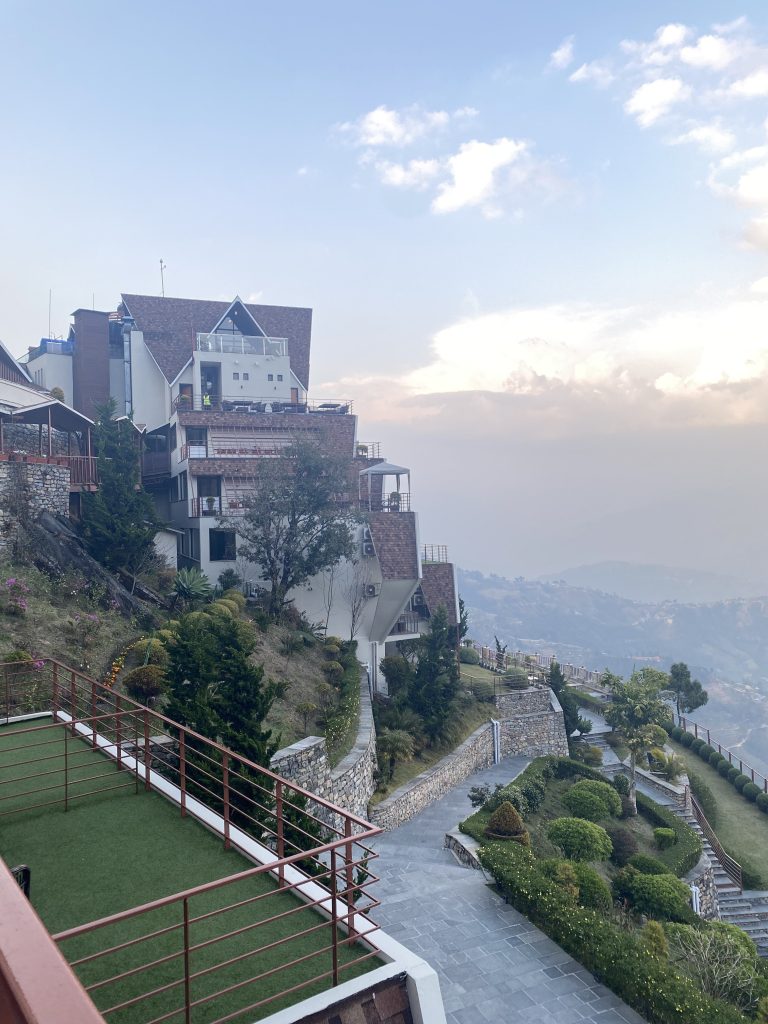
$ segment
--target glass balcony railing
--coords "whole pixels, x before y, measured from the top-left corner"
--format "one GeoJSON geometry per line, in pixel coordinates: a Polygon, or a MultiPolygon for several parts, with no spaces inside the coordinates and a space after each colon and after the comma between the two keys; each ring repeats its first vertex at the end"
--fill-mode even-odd
{"type": "Polygon", "coordinates": [[[287,356],[287,339],[271,338],[263,336],[250,336],[216,333],[203,334],[199,332],[196,337],[196,350],[200,352],[207,352],[225,354],[234,354],[272,356],[287,356]]]}

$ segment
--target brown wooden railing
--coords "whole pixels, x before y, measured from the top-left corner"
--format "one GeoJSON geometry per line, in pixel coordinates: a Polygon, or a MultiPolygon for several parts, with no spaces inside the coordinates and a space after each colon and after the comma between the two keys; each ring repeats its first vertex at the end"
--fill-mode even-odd
{"type": "Polygon", "coordinates": [[[170,475],[171,469],[170,451],[144,451],[142,454],[142,473],[144,477],[153,476],[161,476],[170,475]]]}
{"type": "Polygon", "coordinates": [[[96,457],[82,456],[71,456],[67,458],[70,470],[70,489],[74,489],[84,487],[96,487],[98,484],[98,469],[96,457]]]}
{"type": "Polygon", "coordinates": [[[129,1006],[132,1021],[201,1020],[214,1024],[260,1010],[311,985],[338,985],[346,972],[378,954],[367,938],[379,927],[369,916],[378,904],[368,887],[378,880],[368,864],[376,855],[367,842],[382,830],[155,711],[52,659],[34,661],[0,664],[3,729],[0,751],[0,818],[53,806],[68,807],[111,790],[156,791],[177,805],[182,817],[195,817],[252,860],[263,860],[258,866],[62,932],[55,935],[105,1019],[119,1021],[129,1006]],[[263,877],[275,883],[245,897],[238,885],[263,877]],[[304,936],[313,936],[313,951],[298,955],[293,951],[304,936]],[[19,716],[50,712],[52,721],[18,721],[19,716]],[[282,898],[287,891],[298,898],[287,907],[282,898]],[[94,750],[104,755],[104,766],[93,762],[94,750]],[[230,1001],[235,993],[238,1003],[235,1014],[230,1001]],[[290,973],[300,964],[301,975],[290,973]]]}
{"type": "Polygon", "coordinates": [[[751,766],[738,755],[712,738],[710,730],[705,726],[690,721],[683,716],[677,716],[678,724],[683,731],[691,733],[697,738],[706,739],[706,743],[728,760],[730,764],[738,765],[740,773],[750,776],[752,782],[761,787],[768,794],[768,778],[751,766]]]}
{"type": "Polygon", "coordinates": [[[724,851],[714,831],[697,800],[691,792],[690,797],[693,814],[724,870],[740,891],[743,892],[743,877],[741,865],[724,851]]]}

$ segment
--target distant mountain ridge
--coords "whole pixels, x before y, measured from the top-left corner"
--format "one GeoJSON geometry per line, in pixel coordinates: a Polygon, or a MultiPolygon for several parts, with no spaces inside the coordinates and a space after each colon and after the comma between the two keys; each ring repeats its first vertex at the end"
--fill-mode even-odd
{"type": "Polygon", "coordinates": [[[657,603],[635,601],[599,590],[540,580],[510,579],[458,569],[459,591],[469,611],[471,636],[478,642],[492,645],[495,635],[512,650],[555,654],[559,661],[598,670],[608,668],[624,676],[645,665],[667,669],[673,661],[684,660],[709,691],[711,702],[694,717],[717,731],[719,741],[729,746],[743,745],[744,756],[762,770],[768,769],[768,597],[739,598],[703,604],[669,601],[657,603]]]}
{"type": "Polygon", "coordinates": [[[657,603],[672,601],[687,603],[709,603],[740,598],[762,597],[768,594],[768,585],[745,579],[688,568],[663,565],[651,565],[618,561],[606,561],[570,568],[557,573],[542,575],[537,580],[547,583],[563,581],[571,586],[594,589],[635,601],[657,603]]]}

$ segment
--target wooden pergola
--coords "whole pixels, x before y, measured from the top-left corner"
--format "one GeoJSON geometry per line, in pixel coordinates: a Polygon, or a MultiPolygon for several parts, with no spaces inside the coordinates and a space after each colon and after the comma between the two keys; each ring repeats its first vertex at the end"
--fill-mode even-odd
{"type": "Polygon", "coordinates": [[[50,457],[54,455],[52,447],[52,431],[56,430],[67,433],[67,455],[72,457],[72,434],[79,434],[83,437],[85,452],[78,450],[77,455],[92,456],[91,439],[91,432],[94,425],[92,420],[55,399],[9,411],[0,410],[0,453],[5,452],[4,424],[38,425],[38,455],[50,457]],[[46,426],[46,445],[44,450],[43,441],[43,430],[46,426]]]}

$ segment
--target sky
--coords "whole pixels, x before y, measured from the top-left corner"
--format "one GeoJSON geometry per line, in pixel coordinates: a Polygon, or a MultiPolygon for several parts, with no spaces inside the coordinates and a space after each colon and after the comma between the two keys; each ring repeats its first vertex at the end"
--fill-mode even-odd
{"type": "Polygon", "coordinates": [[[760,580],[768,571],[764,529],[768,427],[768,10],[763,3],[474,2],[280,4],[176,2],[122,6],[76,0],[68,4],[0,0],[0,143],[0,338],[18,354],[49,332],[62,335],[75,307],[115,308],[120,292],[159,293],[162,258],[168,295],[311,306],[314,311],[311,389],[315,395],[354,399],[362,440],[380,440],[389,458],[410,467],[423,540],[445,544],[465,568],[529,577],[607,558],[688,566],[760,580]]]}

